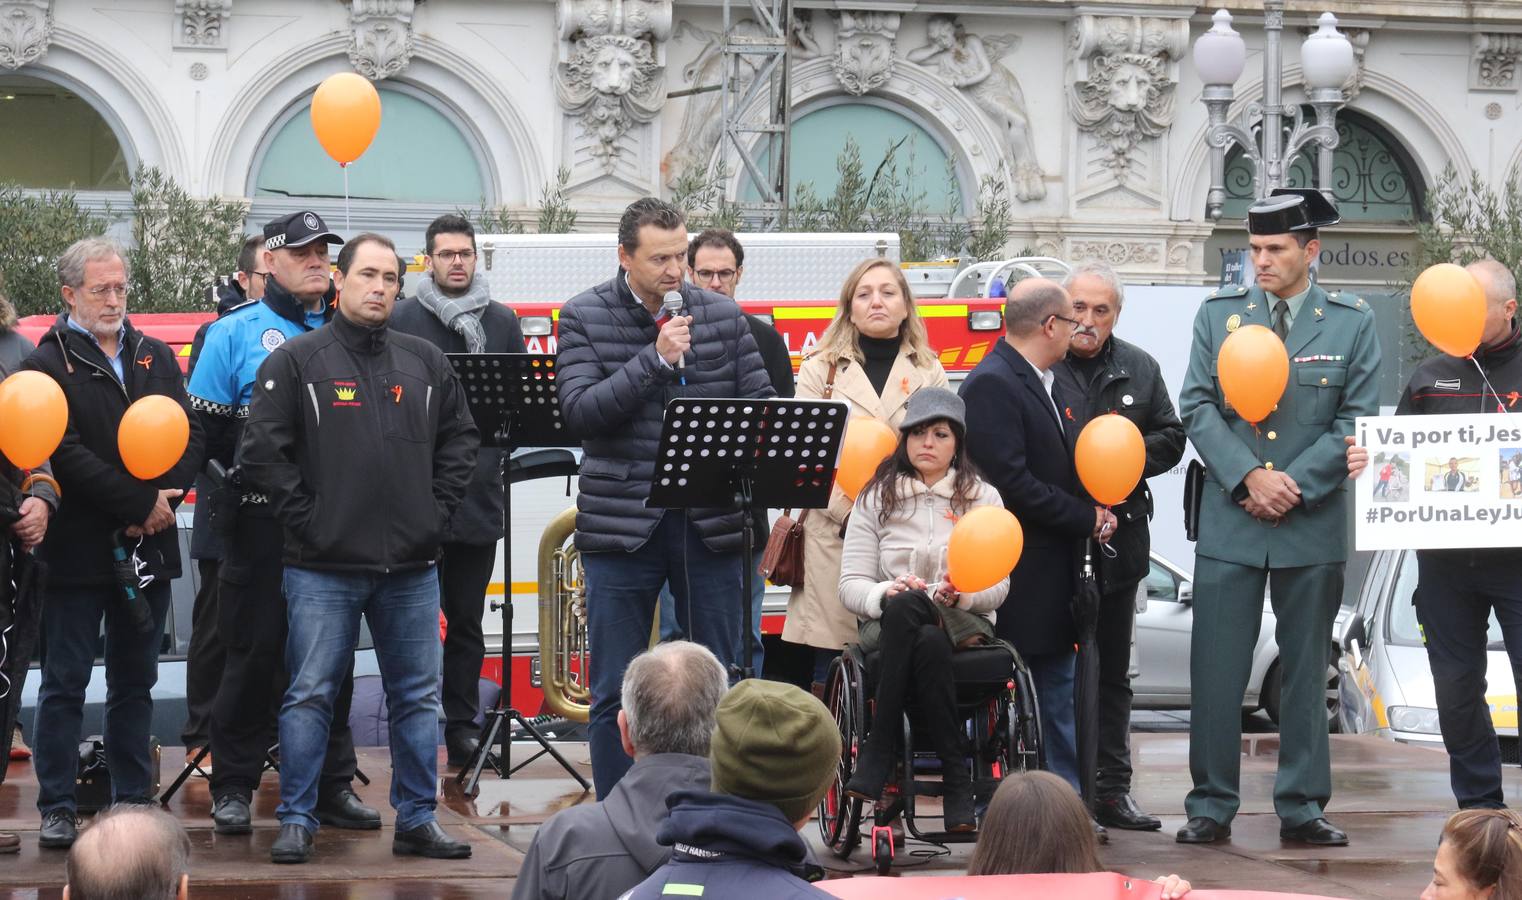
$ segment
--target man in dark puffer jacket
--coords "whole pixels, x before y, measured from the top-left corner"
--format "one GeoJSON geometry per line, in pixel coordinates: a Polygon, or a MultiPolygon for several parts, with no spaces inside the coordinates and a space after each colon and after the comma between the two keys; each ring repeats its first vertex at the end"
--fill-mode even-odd
{"type": "Polygon", "coordinates": [[[597,797],[602,800],[633,763],[622,748],[617,729],[621,680],[629,660],[646,646],[660,588],[670,580],[682,630],[728,665],[736,660],[742,607],[740,560],[742,518],[736,509],[665,510],[647,507],[665,405],[676,397],[767,398],[775,394],[746,320],[735,301],[681,282],[688,242],[682,213],[667,203],[646,197],[627,208],[619,225],[619,272],[614,278],[575,297],[562,308],[559,326],[558,381],[562,418],[583,443],[584,458],[580,469],[576,542],[586,573],[590,640],[598,648],[590,675],[593,698],[589,736],[597,797]],[[679,290],[684,304],[681,316],[663,313],[663,295],[679,290]]]}

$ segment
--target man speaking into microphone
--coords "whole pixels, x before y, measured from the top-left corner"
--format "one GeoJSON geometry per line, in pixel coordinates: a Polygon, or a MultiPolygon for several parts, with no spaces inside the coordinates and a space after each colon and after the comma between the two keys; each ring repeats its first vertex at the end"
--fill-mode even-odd
{"type": "Polygon", "coordinates": [[[619,225],[618,273],[609,281],[579,294],[562,307],[559,323],[558,382],[562,417],[583,445],[575,540],[585,572],[590,643],[595,647],[590,673],[592,700],[589,740],[597,798],[603,799],[633,763],[623,749],[618,727],[621,681],[629,661],[647,646],[660,589],[670,581],[681,630],[727,664],[737,661],[743,608],[749,596],[741,590],[741,516],[738,509],[668,510],[647,507],[665,406],[674,397],[765,398],[775,394],[743,313],[732,299],[682,282],[688,240],[683,213],[656,198],[642,198],[626,208],[619,225]]]}

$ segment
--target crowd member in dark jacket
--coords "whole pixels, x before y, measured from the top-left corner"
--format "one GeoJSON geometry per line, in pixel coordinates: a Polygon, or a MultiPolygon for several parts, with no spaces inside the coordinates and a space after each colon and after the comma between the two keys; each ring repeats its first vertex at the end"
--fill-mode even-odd
{"type": "Polygon", "coordinates": [[[284,577],[288,621],[287,660],[292,675],[280,716],[281,778],[280,833],[270,849],[276,863],[307,862],[317,827],[318,780],[340,684],[351,666],[362,613],[374,642],[387,702],[393,775],[391,798],[397,813],[393,853],[446,858],[468,858],[471,845],[448,836],[435,821],[440,646],[436,633],[440,591],[435,567],[446,524],[462,498],[475,462],[478,437],[457,378],[442,352],[423,339],[388,329],[401,275],[393,242],[378,234],[361,234],[346,243],[337,260],[340,277],[338,312],[329,326],[291,338],[273,351],[260,367],[239,459],[250,488],[264,492],[285,532],[284,577]]]}
{"type": "Polygon", "coordinates": [[[741,615],[740,512],[723,509],[666,510],[647,506],[666,403],[677,397],[766,398],[774,393],[741,310],[733,300],[682,283],[687,241],[683,214],[663,201],[645,197],[626,208],[619,225],[619,274],[574,298],[562,308],[559,327],[558,383],[562,418],[583,445],[575,539],[586,575],[590,639],[599,649],[590,671],[593,702],[588,736],[598,799],[604,798],[632,763],[619,744],[616,725],[620,684],[627,662],[646,646],[660,589],[670,581],[682,630],[727,664],[735,663],[741,615]],[[682,313],[670,315],[661,305],[667,293],[680,294],[682,313]]]}
{"type": "Polygon", "coordinates": [[[659,843],[673,848],[671,860],[623,897],[632,900],[650,900],[671,896],[695,896],[763,900],[831,896],[810,883],[820,879],[824,872],[810,860],[808,846],[799,834],[834,778],[841,750],[840,734],[828,710],[817,698],[793,685],[750,678],[729,691],[719,705],[709,753],[712,791],[688,790],[674,792],[666,802],[671,812],[656,836],[659,843]]]}
{"type": "MultiPolygon", "coordinates": [[[[466,496],[446,525],[439,575],[447,631],[444,644],[442,703],[446,719],[445,736],[449,765],[465,765],[476,748],[480,672],[484,654],[483,617],[485,596],[497,557],[497,543],[503,536],[503,486],[501,449],[481,448],[466,496]]],[[[524,353],[524,339],[515,313],[504,304],[492,302],[485,278],[476,278],[476,245],[474,229],[464,217],[451,214],[436,218],[424,233],[430,269],[419,282],[413,298],[399,301],[389,327],[394,331],[421,337],[448,353],[524,353]]]]}
{"type": "Polygon", "coordinates": [[[15,308],[4,294],[0,292],[0,370],[9,373],[17,371],[21,366],[22,361],[35,349],[33,343],[16,329],[18,318],[15,308]]]}
{"type": "MultiPolygon", "coordinates": [[[[181,733],[188,762],[210,741],[212,709],[227,655],[217,635],[219,567],[223,552],[220,534],[212,526],[210,497],[215,487],[207,476],[199,475],[195,484],[197,501],[194,505],[190,555],[196,562],[200,578],[192,613],[191,635],[186,662],[186,694],[187,718],[181,733]]],[[[245,240],[238,257],[238,270],[232,280],[208,288],[219,319],[230,311],[262,297],[269,272],[262,262],[264,237],[254,236],[245,240]]],[[[208,331],[215,320],[202,325],[194,334],[188,363],[188,377],[192,378],[208,331]]]]}
{"type": "Polygon", "coordinates": [[[58,272],[66,310],[23,365],[51,376],[63,389],[69,408],[68,428],[51,461],[62,493],[68,500],[51,523],[39,554],[51,571],[42,622],[45,660],[37,706],[34,745],[42,847],[69,848],[77,835],[75,791],[85,692],[90,680],[101,623],[105,621],[105,672],[111,693],[104,720],[105,749],[114,802],[148,800],[153,777],[148,737],[160,642],[170,598],[169,582],[182,572],[173,510],[200,464],[203,433],[192,418],[188,446],[176,466],[152,482],[140,480],[126,470],[118,450],[118,426],[129,405],[147,395],[169,396],[190,412],[177,360],[169,346],[134,329],[127,318],[129,284],[122,251],[108,240],[88,237],[70,246],[59,259],[58,272]],[[129,571],[117,572],[112,565],[117,554],[126,560],[129,571]],[[124,577],[134,592],[124,593],[124,577]]]}
{"type": "Polygon", "coordinates": [[[1058,284],[1042,279],[1027,279],[1011,291],[1006,307],[1006,336],[969,375],[959,391],[966,404],[968,452],[985,479],[999,491],[1007,509],[1019,519],[1025,534],[1025,548],[1010,578],[1009,594],[1017,611],[997,619],[996,635],[1011,642],[1029,664],[1040,701],[1043,737],[1050,769],[1078,789],[1074,695],[1076,630],[1070,611],[1081,543],[1087,536],[1106,537],[1114,532],[1115,515],[1083,498],[1073,461],[1073,443],[1078,435],[1070,401],[1051,369],[1063,359],[1077,325],[1069,295],[1058,284]]]}
{"type": "Polygon", "coordinates": [[[1160,819],[1143,813],[1130,797],[1131,769],[1129,742],[1132,696],[1129,673],[1137,587],[1149,571],[1151,496],[1145,479],[1168,471],[1181,460],[1186,439],[1155,358],[1112,334],[1124,300],[1124,286],[1113,270],[1100,262],[1077,266],[1063,282],[1073,301],[1074,317],[1080,321],[1065,360],[1052,369],[1074,414],[1074,426],[1080,429],[1096,416],[1117,413],[1132,421],[1144,437],[1146,452],[1143,479],[1124,502],[1111,508],[1120,525],[1110,545],[1116,554],[1099,554],[1098,565],[1102,593],[1096,638],[1099,661],[1097,764],[1093,813],[1101,825],[1152,831],[1161,827],[1160,819]]]}
{"type": "MultiPolygon", "coordinates": [[[[1449,762],[1451,788],[1459,808],[1504,808],[1502,758],[1486,695],[1487,623],[1493,613],[1498,621],[1514,671],[1522,672],[1522,558],[1514,548],[1456,550],[1438,549],[1417,550],[1418,579],[1413,598],[1435,684],[1439,723],[1449,762]]],[[[1473,360],[1441,354],[1423,362],[1414,372],[1398,403],[1396,415],[1509,413],[1522,389],[1522,334],[1516,322],[1516,279],[1504,265],[1488,258],[1466,267],[1482,285],[1488,302],[1485,329],[1473,360]]],[[[1368,455],[1364,448],[1349,446],[1349,474],[1356,478],[1367,465],[1368,455]]]]}
{"type": "Polygon", "coordinates": [[[670,847],[656,842],[657,830],[667,817],[666,797],[679,790],[706,790],[710,787],[708,753],[718,705],[727,687],[727,672],[708,649],[688,641],[665,642],[635,658],[628,666],[622,685],[623,706],[618,723],[623,746],[636,762],[605,800],[595,804],[574,806],[555,814],[539,828],[526,854],[514,886],[513,900],[570,900],[574,898],[612,898],[639,884],[670,857],[670,847]]]}
{"type": "MultiPolygon", "coordinates": [[[[214,760],[210,782],[214,828],[220,835],[252,832],[251,801],[262,779],[268,749],[274,741],[279,703],[286,687],[286,600],[282,585],[282,529],[264,493],[242,487],[234,475],[219,489],[201,494],[198,509],[217,509],[206,530],[228,535],[218,570],[216,632],[225,656],[215,696],[209,733],[214,760]]],[[[300,210],[265,223],[257,265],[266,275],[250,278],[250,289],[260,292],[260,300],[239,305],[209,325],[190,377],[188,393],[207,435],[207,455],[232,472],[260,366],[284,341],[325,326],[332,314],[329,246],[343,242],[314,212],[300,210]]],[[[380,813],[362,803],[351,786],[357,767],[348,721],[353,675],[346,673],[335,700],[334,723],[324,757],[317,816],[325,825],[362,830],[380,829],[380,813]]]]}
{"type": "MultiPolygon", "coordinates": [[[[744,248],[732,232],[724,229],[707,229],[691,240],[687,252],[688,278],[698,287],[732,298],[737,298],[737,290],[744,273],[744,248]]],[[[795,384],[791,358],[784,340],[773,325],[754,315],[746,314],[745,318],[764,364],[775,395],[780,398],[792,398],[795,394],[795,384]]],[[[764,656],[761,620],[766,581],[757,570],[751,573],[752,631],[752,667],[757,676],[763,672],[764,656]]],[[[754,558],[758,567],[770,530],[769,512],[763,508],[753,510],[754,558]]],[[[676,624],[675,603],[668,590],[662,594],[662,639],[668,639],[680,632],[676,624]]]]}

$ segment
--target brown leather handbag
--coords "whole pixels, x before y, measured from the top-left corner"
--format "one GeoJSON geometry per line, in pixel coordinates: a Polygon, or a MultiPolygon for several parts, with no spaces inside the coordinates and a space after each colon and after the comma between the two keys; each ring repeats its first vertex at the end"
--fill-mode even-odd
{"type": "MultiPolygon", "coordinates": [[[[759,567],[760,573],[773,585],[803,588],[805,575],[803,534],[802,525],[810,510],[801,510],[796,520],[792,517],[790,508],[785,510],[772,527],[759,567]]],[[[837,365],[832,363],[829,370],[825,387],[821,399],[828,399],[832,397],[837,365]]]]}

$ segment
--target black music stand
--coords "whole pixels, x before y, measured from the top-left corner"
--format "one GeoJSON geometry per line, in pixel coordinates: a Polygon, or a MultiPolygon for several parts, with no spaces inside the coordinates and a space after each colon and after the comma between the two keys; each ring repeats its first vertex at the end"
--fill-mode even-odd
{"type": "Polygon", "coordinates": [[[502,670],[500,694],[492,709],[486,711],[476,750],[454,778],[468,794],[475,794],[483,769],[489,765],[501,778],[510,778],[512,774],[548,752],[586,791],[591,785],[511,703],[513,619],[510,516],[511,504],[511,481],[508,470],[512,450],[524,447],[560,447],[568,443],[555,390],[556,361],[554,355],[505,353],[447,354],[466,392],[467,404],[481,435],[481,447],[502,448],[504,519],[503,561],[504,597],[498,608],[502,619],[502,670]],[[515,722],[543,748],[514,767],[510,757],[511,724],[515,722]],[[493,741],[500,741],[500,753],[491,753],[493,741]]]}
{"type": "Polygon", "coordinates": [[[743,517],[741,597],[743,610],[742,657],[731,669],[742,679],[754,677],[750,579],[755,567],[752,503],[759,496],[764,507],[822,508],[827,506],[849,414],[849,405],[841,401],[783,399],[677,398],[667,404],[648,506],[673,509],[738,507],[743,517]]]}

